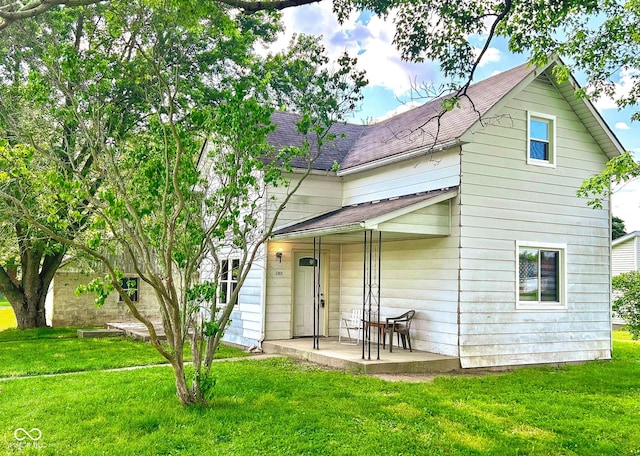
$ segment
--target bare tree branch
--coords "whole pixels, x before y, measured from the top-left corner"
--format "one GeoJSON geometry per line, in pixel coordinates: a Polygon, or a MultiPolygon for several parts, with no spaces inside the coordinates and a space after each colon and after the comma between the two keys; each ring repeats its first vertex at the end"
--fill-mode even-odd
{"type": "MultiPolygon", "coordinates": [[[[18,21],[35,17],[46,12],[56,6],[74,7],[85,6],[106,2],[109,0],[35,0],[27,4],[23,4],[19,0],[15,0],[0,5],[0,31],[18,21]]],[[[215,0],[219,3],[230,7],[239,9],[248,14],[266,10],[280,10],[319,2],[321,0],[284,0],[262,1],[232,0],[215,0]]]]}
{"type": "MultiPolygon", "coordinates": [[[[444,97],[442,101],[453,100],[457,106],[462,98],[466,99],[469,103],[472,110],[477,116],[479,121],[483,122],[482,116],[481,112],[477,109],[473,100],[468,94],[468,90],[472,83],[476,71],[479,66],[482,59],[490,47],[493,39],[496,35],[497,28],[513,11],[513,0],[505,0],[499,13],[478,15],[476,19],[481,21],[490,17],[494,17],[489,28],[484,45],[473,62],[465,82],[456,89],[451,94],[444,97]]],[[[433,148],[438,144],[443,116],[452,109],[452,105],[447,108],[443,107],[438,112],[433,115],[428,117],[421,125],[412,129],[407,129],[396,132],[392,131],[389,140],[396,140],[401,139],[411,142],[422,141],[422,146],[426,146],[429,152],[430,159],[433,159],[433,148]],[[434,123],[436,124],[435,132],[428,131],[426,128],[434,123]]],[[[424,91],[429,92],[433,92],[434,88],[424,84],[416,90],[417,85],[414,80],[412,84],[414,92],[424,91]]],[[[443,94],[443,90],[438,90],[435,96],[430,96],[430,101],[440,98],[443,94]]],[[[412,97],[411,102],[416,100],[412,97]]]]}

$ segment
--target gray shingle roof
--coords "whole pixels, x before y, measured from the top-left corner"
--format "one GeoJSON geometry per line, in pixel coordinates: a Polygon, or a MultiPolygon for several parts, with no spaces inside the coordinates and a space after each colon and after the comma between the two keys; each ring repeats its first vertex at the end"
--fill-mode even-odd
{"type": "MultiPolygon", "coordinates": [[[[367,127],[363,125],[352,124],[341,122],[332,125],[330,132],[336,135],[337,139],[324,144],[322,154],[313,164],[312,169],[326,171],[330,170],[335,162],[340,163],[342,162],[356,140],[367,127]]],[[[288,146],[301,146],[304,138],[296,129],[296,124],[301,117],[297,114],[279,111],[275,111],[271,118],[277,128],[268,136],[269,143],[277,149],[288,146]]],[[[296,159],[292,161],[293,168],[306,168],[307,164],[305,160],[301,159],[296,159]]],[[[317,151],[316,142],[311,136],[309,142],[313,148],[313,152],[317,151]]]]}
{"type": "Polygon", "coordinates": [[[374,161],[399,155],[409,151],[421,148],[432,149],[459,139],[475,122],[534,70],[523,64],[472,85],[467,89],[467,97],[460,99],[460,107],[455,108],[438,117],[443,111],[440,103],[451,96],[442,97],[373,125],[360,136],[339,168],[344,170],[374,161]]]}
{"type": "MultiPolygon", "coordinates": [[[[553,58],[547,67],[539,68],[523,64],[471,85],[457,107],[443,114],[441,102],[451,96],[442,97],[378,123],[368,126],[341,123],[332,126],[332,132],[346,135],[346,139],[338,139],[335,144],[328,144],[313,168],[320,170],[330,170],[335,160],[340,164],[340,173],[354,171],[366,165],[391,161],[402,158],[413,151],[424,153],[440,147],[449,147],[458,143],[466,132],[495,106],[529,77],[542,73],[561,61],[553,58]]],[[[624,149],[608,126],[589,102],[585,100],[578,100],[573,94],[573,87],[578,84],[572,79],[570,84],[562,84],[560,90],[610,159],[624,149]]],[[[276,111],[273,118],[278,127],[270,137],[273,146],[300,145],[303,137],[295,130],[295,123],[299,116],[276,111]]],[[[293,165],[306,167],[302,160],[293,165]]]]}

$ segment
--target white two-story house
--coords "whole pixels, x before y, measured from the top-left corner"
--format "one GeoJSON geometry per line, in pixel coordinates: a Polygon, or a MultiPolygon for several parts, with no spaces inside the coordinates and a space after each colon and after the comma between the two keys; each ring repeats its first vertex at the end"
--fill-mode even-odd
{"type": "MultiPolygon", "coordinates": [[[[375,307],[382,317],[416,310],[410,336],[414,349],[457,357],[464,368],[581,361],[611,358],[610,208],[594,210],[575,194],[583,180],[602,170],[606,162],[624,149],[589,101],[576,98],[574,79],[558,84],[550,73],[557,61],[551,61],[545,68],[519,66],[471,86],[456,108],[443,114],[439,99],[374,125],[336,125],[345,136],[321,158],[280,217],[274,234],[244,285],[225,338],[247,346],[269,340],[313,336],[338,336],[340,317],[353,308],[375,307]],[[330,169],[335,160],[340,165],[337,171],[330,169]]],[[[295,115],[276,112],[272,118],[278,127],[270,139],[277,147],[296,142],[295,115]]],[[[270,189],[267,196],[278,196],[279,189],[270,189]]]]}

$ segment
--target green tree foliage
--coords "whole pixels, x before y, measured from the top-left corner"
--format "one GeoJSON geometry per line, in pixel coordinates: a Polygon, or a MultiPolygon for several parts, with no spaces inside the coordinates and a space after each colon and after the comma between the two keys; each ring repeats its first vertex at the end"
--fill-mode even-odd
{"type": "Polygon", "coordinates": [[[595,175],[590,178],[585,180],[577,192],[578,196],[590,198],[587,204],[595,208],[603,208],[603,201],[607,200],[614,191],[622,186],[626,183],[640,176],[640,167],[630,152],[625,152],[609,161],[603,171],[599,174],[595,175]]]}
{"type": "Polygon", "coordinates": [[[612,281],[613,290],[616,292],[612,308],[615,313],[625,320],[626,325],[634,340],[640,339],[640,272],[636,271],[631,271],[614,277],[612,281]]]}
{"type": "MultiPolygon", "coordinates": [[[[640,35],[637,30],[640,19],[640,0],[567,0],[552,2],[545,0],[500,0],[496,1],[472,0],[453,2],[449,0],[434,0],[410,2],[403,0],[333,0],[333,9],[341,21],[354,11],[366,9],[384,17],[394,17],[396,28],[394,40],[404,59],[415,61],[430,59],[439,62],[445,75],[462,80],[462,93],[467,83],[471,80],[481,58],[496,37],[505,37],[512,52],[528,52],[535,63],[544,63],[551,54],[565,58],[572,68],[586,75],[593,95],[604,94],[616,96],[620,107],[635,105],[640,91],[640,80],[636,79],[630,92],[626,94],[616,94],[612,78],[619,70],[640,68],[640,35]]],[[[0,28],[40,14],[57,5],[77,6],[95,3],[100,0],[61,0],[54,2],[39,0],[24,2],[17,0],[4,0],[0,9],[0,28]]],[[[207,3],[207,8],[215,9],[228,6],[247,13],[263,10],[278,10],[315,2],[317,0],[271,0],[258,2],[249,0],[219,0],[207,3]]],[[[557,77],[566,78],[569,72],[560,69],[557,77]]],[[[184,0],[179,0],[183,8],[190,8],[192,4],[184,0]]]]}
{"type": "MultiPolygon", "coordinates": [[[[510,51],[518,53],[528,53],[534,63],[545,64],[551,54],[561,57],[574,72],[580,72],[586,75],[589,91],[579,91],[581,96],[607,95],[616,98],[620,107],[636,105],[640,89],[640,80],[635,79],[631,91],[625,94],[618,94],[613,79],[620,70],[632,70],[640,67],[640,35],[637,31],[640,20],[640,2],[636,0],[613,0],[595,1],[573,0],[554,2],[543,0],[524,1],[510,0],[491,2],[476,0],[453,2],[446,0],[411,2],[400,1],[382,2],[375,0],[336,0],[333,5],[341,18],[354,7],[365,7],[384,15],[393,11],[397,12],[395,42],[405,59],[415,61],[430,59],[439,62],[444,74],[461,81],[462,92],[472,78],[481,58],[496,37],[505,37],[510,51]]],[[[569,76],[568,68],[558,68],[556,75],[560,81],[569,76]]]]}
{"type": "Polygon", "coordinates": [[[619,238],[627,234],[626,231],[625,222],[621,218],[614,216],[612,218],[612,240],[619,238]]]}
{"type": "MultiPolygon", "coordinates": [[[[100,142],[100,131],[106,131],[115,136],[127,128],[128,122],[121,105],[109,116],[96,112],[87,101],[114,95],[105,89],[104,78],[117,78],[115,67],[108,68],[104,61],[110,42],[98,44],[91,40],[94,26],[81,15],[76,22],[70,19],[80,11],[75,11],[71,16],[63,14],[37,22],[25,22],[17,25],[11,32],[0,35],[0,167],[0,179],[6,183],[4,190],[30,209],[41,223],[70,239],[85,229],[88,218],[85,202],[66,198],[66,194],[73,192],[71,175],[78,173],[86,176],[92,162],[91,154],[100,142]],[[60,194],[44,194],[45,181],[56,178],[70,186],[61,185],[60,194]],[[80,52],[80,46],[88,46],[87,52],[80,52]],[[49,166],[53,163],[56,168],[55,173],[49,166]],[[87,36],[86,44],[80,41],[87,36]]],[[[20,328],[41,327],[46,325],[45,298],[54,275],[68,251],[67,246],[55,241],[38,229],[14,216],[16,206],[6,199],[0,202],[0,230],[2,234],[0,264],[0,289],[12,304],[20,328]]]]}
{"type": "Polygon", "coordinates": [[[44,43],[56,41],[56,56],[38,61],[43,70],[19,81],[26,88],[49,83],[47,63],[69,65],[69,74],[55,71],[60,87],[68,87],[72,97],[52,86],[25,90],[27,103],[43,100],[31,110],[53,124],[74,125],[75,137],[92,138],[86,147],[69,149],[40,147],[40,134],[33,134],[34,142],[5,142],[5,161],[0,180],[0,198],[15,218],[47,239],[100,261],[106,274],[81,288],[79,292],[94,292],[98,306],[104,303],[115,290],[134,316],[148,327],[153,345],[173,366],[179,399],[185,404],[205,404],[215,382],[211,372],[213,357],[243,283],[284,206],[303,180],[325,144],[336,139],[329,129],[359,102],[364,76],[352,68],[355,62],[346,55],[332,68],[317,38],[296,37],[286,53],[260,58],[252,50],[259,41],[270,41],[278,30],[277,16],[270,14],[240,15],[195,3],[188,15],[176,5],[151,8],[135,2],[110,3],[109,8],[86,7],[75,17],[66,9],[46,17],[33,30],[33,41],[44,43]],[[276,105],[299,113],[298,132],[307,139],[301,146],[275,150],[266,140],[274,128],[270,119],[276,105]],[[157,327],[140,313],[123,283],[124,272],[133,272],[153,290],[159,309],[167,341],[160,340],[157,327]],[[240,260],[236,273],[237,286],[224,305],[218,305],[217,278],[230,251],[240,260]],[[307,163],[307,172],[292,186],[287,175],[292,160],[307,163]],[[189,382],[184,368],[183,347],[191,341],[194,376],[189,382]],[[213,281],[200,283],[201,266],[205,258],[213,258],[213,281]],[[285,188],[283,201],[265,200],[265,185],[285,188]],[[28,180],[35,187],[27,199],[14,189],[28,180]],[[268,203],[275,216],[266,227],[262,216],[268,203]],[[76,220],[82,220],[86,230],[68,232],[76,220]],[[70,97],[72,109],[66,109],[70,97]]]}

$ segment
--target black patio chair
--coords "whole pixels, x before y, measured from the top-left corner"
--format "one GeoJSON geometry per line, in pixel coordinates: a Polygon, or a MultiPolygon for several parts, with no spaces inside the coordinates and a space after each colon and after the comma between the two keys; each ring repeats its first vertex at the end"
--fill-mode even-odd
{"type": "Polygon", "coordinates": [[[398,341],[398,345],[400,344],[400,340],[402,340],[403,349],[406,349],[407,342],[411,353],[412,350],[410,336],[410,329],[412,320],[415,315],[415,310],[410,310],[400,316],[394,317],[386,318],[385,333],[385,339],[388,332],[389,336],[389,346],[390,352],[392,352],[393,340],[393,333],[397,333],[398,341]]]}

